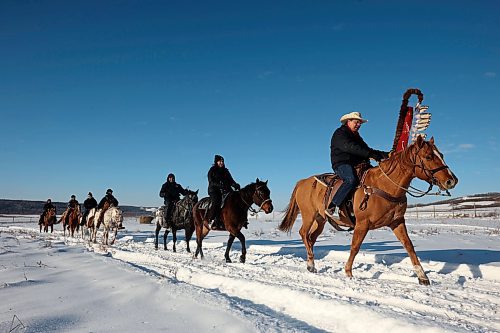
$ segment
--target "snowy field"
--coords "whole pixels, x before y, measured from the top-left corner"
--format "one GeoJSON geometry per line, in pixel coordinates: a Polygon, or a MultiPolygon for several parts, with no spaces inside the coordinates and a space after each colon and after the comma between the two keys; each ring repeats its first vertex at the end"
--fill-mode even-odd
{"type": "MultiPolygon", "coordinates": [[[[225,263],[223,255],[227,238],[226,232],[211,232],[204,242],[205,260],[195,259],[186,250],[183,231],[178,232],[177,254],[172,252],[172,238],[169,234],[168,251],[154,249],[154,224],[139,224],[135,218],[126,219],[116,245],[107,247],[79,238],[64,237],[58,224],[53,234],[40,234],[31,217],[0,217],[0,332],[348,332],[500,332],[500,220],[496,218],[425,218],[407,220],[408,231],[424,268],[431,281],[431,286],[420,286],[405,251],[390,230],[386,228],[369,232],[353,266],[354,279],[345,278],[343,267],[348,256],[351,233],[336,232],[328,225],[315,246],[317,274],[307,272],[305,250],[298,233],[302,221],[297,220],[290,235],[278,231],[279,213],[250,219],[249,230],[242,229],[247,239],[247,263],[239,264],[240,246],[236,239],[231,255],[232,264],[225,263]]],[[[197,248],[192,238],[191,249],[197,248]]]]}

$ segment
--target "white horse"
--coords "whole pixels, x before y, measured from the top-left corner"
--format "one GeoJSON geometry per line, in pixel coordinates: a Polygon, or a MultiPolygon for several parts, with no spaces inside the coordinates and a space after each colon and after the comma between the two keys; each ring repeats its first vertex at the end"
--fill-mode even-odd
{"type": "Polygon", "coordinates": [[[104,213],[103,226],[104,224],[103,244],[108,245],[109,239],[109,231],[114,232],[113,238],[109,245],[113,245],[115,241],[119,226],[121,226],[123,219],[122,211],[116,207],[112,206],[104,213]]]}

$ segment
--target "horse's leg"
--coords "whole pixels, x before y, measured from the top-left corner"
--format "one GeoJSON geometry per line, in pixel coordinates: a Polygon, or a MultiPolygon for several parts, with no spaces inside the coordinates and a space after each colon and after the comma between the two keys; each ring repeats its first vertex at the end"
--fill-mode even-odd
{"type": "Polygon", "coordinates": [[[187,246],[187,252],[190,253],[191,253],[190,248],[190,240],[192,236],[193,232],[193,230],[189,227],[188,226],[185,230],[185,238],[187,246]]]}
{"type": "Polygon", "coordinates": [[[113,245],[115,243],[118,230],[118,226],[117,226],[113,228],[114,230],[113,234],[113,238],[110,244],[111,245],[113,245]]]}
{"type": "Polygon", "coordinates": [[[430,285],[429,279],[425,273],[417,256],[412,243],[408,235],[405,223],[403,221],[399,223],[394,227],[391,227],[394,233],[406,250],[410,258],[415,272],[418,278],[419,284],[424,285],[430,285]]]}
{"type": "Polygon", "coordinates": [[[158,250],[158,245],[159,239],[158,241],[159,236],[159,233],[161,229],[161,224],[157,223],[155,231],[155,249],[158,250]]]}
{"type": "Polygon", "coordinates": [[[246,245],[245,236],[241,233],[241,229],[236,236],[240,242],[241,244],[242,249],[242,253],[240,257],[240,261],[241,263],[245,263],[246,259],[246,245]]]}
{"type": "Polygon", "coordinates": [[[225,257],[226,263],[230,263],[232,262],[229,256],[229,253],[235,238],[235,236],[231,234],[230,233],[229,237],[225,253],[225,257]]]}
{"type": "Polygon", "coordinates": [[[352,278],[352,267],[355,257],[359,251],[361,245],[368,232],[368,227],[366,223],[361,223],[358,221],[354,229],[349,258],[345,265],[345,272],[348,277],[352,278]]]}
{"type": "MultiPolygon", "coordinates": [[[[301,237],[305,246],[307,253],[307,270],[316,274],[317,270],[315,269],[314,258],[313,245],[310,238],[311,230],[316,222],[312,213],[308,212],[302,212],[302,225],[299,231],[301,237]]],[[[313,231],[316,229],[314,227],[313,231]]]]}
{"type": "Polygon", "coordinates": [[[164,250],[167,250],[167,240],[169,231],[167,227],[164,233],[163,238],[164,250]]]}
{"type": "Polygon", "coordinates": [[[176,243],[177,239],[176,234],[177,228],[176,230],[173,226],[172,230],[173,240],[173,251],[175,254],[176,250],[176,243]]]}
{"type": "Polygon", "coordinates": [[[199,252],[201,259],[203,259],[204,255],[202,249],[202,242],[205,236],[209,233],[210,229],[206,228],[203,222],[202,220],[202,222],[196,225],[197,248],[194,256],[196,259],[199,252]]]}

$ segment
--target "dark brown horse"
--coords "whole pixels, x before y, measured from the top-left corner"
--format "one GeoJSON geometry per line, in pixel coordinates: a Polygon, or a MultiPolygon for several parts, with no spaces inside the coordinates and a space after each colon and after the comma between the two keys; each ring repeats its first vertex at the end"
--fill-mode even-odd
{"type": "MultiPolygon", "coordinates": [[[[412,243],[407,232],[404,216],[407,207],[406,194],[409,190],[410,182],[415,178],[427,181],[431,186],[436,185],[442,190],[448,190],[456,186],[458,180],[443,160],[443,156],[435,145],[433,138],[427,142],[419,136],[415,143],[411,145],[401,152],[395,153],[388,159],[380,163],[378,167],[371,168],[367,172],[359,187],[355,190],[353,198],[353,205],[356,221],[351,246],[350,255],[345,265],[345,272],[348,277],[352,277],[352,268],[353,262],[368,231],[386,226],[390,227],[405,248],[409,255],[420,284],[429,285],[430,283],[417,257],[412,243]]],[[[299,231],[307,251],[307,269],[315,273],[313,247],[316,240],[323,230],[326,221],[324,211],[324,197],[327,187],[318,183],[313,176],[302,180],[296,184],[284,217],[278,229],[286,232],[290,231],[299,212],[302,216],[302,226],[299,231]]]]}
{"type": "MultiPolygon", "coordinates": [[[[230,233],[225,254],[225,258],[226,262],[231,263],[229,253],[235,238],[239,239],[242,249],[242,253],[240,257],[240,262],[244,263],[246,259],[246,251],[245,238],[241,231],[242,227],[247,225],[248,221],[248,211],[252,204],[256,204],[266,213],[272,212],[273,208],[272,201],[270,198],[270,191],[267,185],[267,181],[263,182],[257,178],[256,182],[248,185],[244,187],[239,191],[229,193],[225,201],[221,213],[221,215],[226,231],[230,233]]],[[[203,260],[202,242],[204,238],[211,230],[206,216],[207,204],[208,198],[203,198],[194,206],[193,211],[197,241],[197,248],[194,256],[195,258],[200,254],[203,260]]]]}
{"type": "Polygon", "coordinates": [[[42,226],[44,231],[44,232],[48,232],[49,225],[51,229],[51,233],[53,233],[53,225],[57,223],[56,212],[55,208],[50,208],[46,213],[44,216],[42,223],[40,225],[40,232],[42,232],[42,226]]]}
{"type": "Polygon", "coordinates": [[[166,216],[166,206],[160,207],[156,213],[155,247],[155,249],[158,249],[158,243],[159,233],[162,227],[165,227],[165,231],[163,237],[164,250],[167,250],[167,237],[170,229],[172,230],[173,240],[173,252],[176,252],[176,243],[177,239],[176,234],[177,230],[185,229],[185,238],[187,245],[187,252],[191,253],[189,243],[195,228],[193,216],[193,207],[198,201],[198,191],[193,191],[187,190],[186,195],[176,203],[172,216],[172,220],[168,220],[166,216]]]}

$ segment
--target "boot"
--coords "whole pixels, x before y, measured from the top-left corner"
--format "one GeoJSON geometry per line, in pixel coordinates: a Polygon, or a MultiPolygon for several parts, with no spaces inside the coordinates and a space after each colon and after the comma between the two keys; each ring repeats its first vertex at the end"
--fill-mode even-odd
{"type": "Polygon", "coordinates": [[[212,230],[225,230],[225,227],[220,217],[216,217],[213,221],[211,227],[212,230]]]}
{"type": "Polygon", "coordinates": [[[331,203],[327,209],[325,211],[325,215],[333,219],[339,219],[338,211],[335,204],[331,203]]]}

